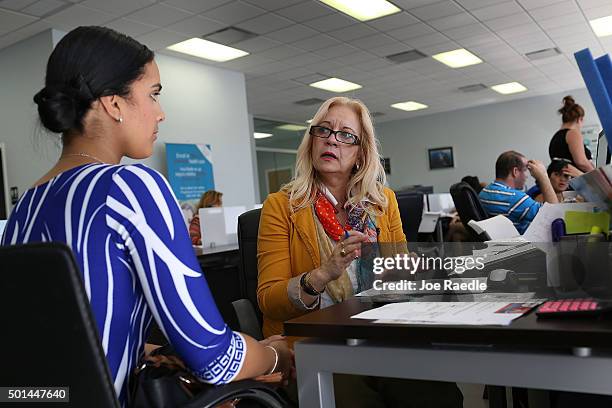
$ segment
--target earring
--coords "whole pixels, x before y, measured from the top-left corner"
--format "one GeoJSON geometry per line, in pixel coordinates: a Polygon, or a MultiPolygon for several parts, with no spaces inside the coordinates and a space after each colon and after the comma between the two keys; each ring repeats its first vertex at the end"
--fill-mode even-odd
{"type": "Polygon", "coordinates": [[[116,121],[119,123],[123,123],[123,119],[121,116],[117,118],[116,121]]]}
{"type": "Polygon", "coordinates": [[[357,171],[359,171],[360,167],[360,164],[358,163],[357,162],[355,166],[357,171]]]}

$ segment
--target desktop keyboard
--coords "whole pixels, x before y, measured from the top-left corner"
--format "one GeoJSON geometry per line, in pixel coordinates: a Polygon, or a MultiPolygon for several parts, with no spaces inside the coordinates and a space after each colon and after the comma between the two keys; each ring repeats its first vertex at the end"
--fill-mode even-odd
{"type": "Polygon", "coordinates": [[[539,318],[561,318],[568,317],[597,316],[612,311],[612,301],[605,301],[588,298],[584,298],[580,299],[568,299],[548,301],[543,304],[537,309],[536,313],[539,318]]]}

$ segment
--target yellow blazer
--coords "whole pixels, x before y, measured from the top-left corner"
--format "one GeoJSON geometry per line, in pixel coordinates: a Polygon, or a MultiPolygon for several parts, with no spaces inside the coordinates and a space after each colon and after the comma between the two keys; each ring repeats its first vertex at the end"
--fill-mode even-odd
{"type": "MultiPolygon", "coordinates": [[[[263,205],[259,227],[257,252],[258,264],[258,286],[257,293],[259,306],[264,316],[263,332],[266,337],[283,332],[283,322],[309,312],[296,308],[288,298],[287,289],[289,279],[320,267],[321,261],[313,211],[311,207],[304,208],[294,213],[290,212],[288,196],[285,192],[278,192],[269,195],[263,205]]],[[[384,214],[377,217],[376,224],[379,231],[378,242],[400,243],[406,241],[402,228],[397,201],[393,191],[386,187],[384,192],[388,200],[388,207],[384,214]]]]}

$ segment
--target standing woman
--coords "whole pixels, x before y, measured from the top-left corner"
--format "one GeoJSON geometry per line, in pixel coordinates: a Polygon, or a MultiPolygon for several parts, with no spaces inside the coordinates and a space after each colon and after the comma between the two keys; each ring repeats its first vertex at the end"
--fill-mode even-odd
{"type": "Polygon", "coordinates": [[[557,131],[551,140],[549,146],[549,154],[551,160],[560,159],[566,159],[570,161],[571,165],[583,172],[589,172],[595,168],[591,161],[592,156],[590,150],[584,145],[581,131],[585,114],[584,109],[574,101],[573,97],[569,95],[563,98],[563,106],[557,111],[562,117],[562,125],[561,129],[557,131]]]}
{"type": "Polygon", "coordinates": [[[262,344],[247,336],[233,331],[222,320],[193,251],[180,208],[165,178],[156,171],[143,165],[119,165],[121,158],[143,159],[152,155],[159,124],[165,117],[158,100],[162,86],[153,52],[132,38],[104,27],[79,27],[69,33],[57,44],[48,61],[44,88],[34,96],[41,122],[51,132],[60,133],[63,147],[56,165],[23,194],[9,218],[1,245],[54,241],[65,243],[71,247],[80,269],[118,397],[123,407],[129,403],[128,379],[142,356],[150,325],[154,318],[190,371],[204,382],[219,384],[281,370],[286,375],[291,367],[290,352],[283,340],[267,339],[262,344]]]}
{"type": "MultiPolygon", "coordinates": [[[[284,321],[339,303],[368,288],[361,276],[360,248],[362,243],[380,243],[379,247],[396,247],[400,250],[407,250],[396,198],[392,190],[384,186],[385,174],[381,162],[370,114],[366,106],[360,101],[343,97],[334,97],[323,103],[313,118],[312,123],[298,148],[295,178],[277,193],[270,194],[263,205],[258,234],[258,302],[264,317],[264,334],[269,335],[282,333],[284,321]]],[[[336,407],[462,407],[462,396],[456,384],[344,375],[335,374],[334,379],[336,407]]]]}

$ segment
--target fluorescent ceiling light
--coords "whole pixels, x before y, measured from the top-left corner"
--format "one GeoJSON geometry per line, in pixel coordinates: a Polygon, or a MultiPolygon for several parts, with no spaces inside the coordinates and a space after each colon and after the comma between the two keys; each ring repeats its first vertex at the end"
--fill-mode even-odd
{"type": "Polygon", "coordinates": [[[360,21],[367,21],[396,13],[402,10],[386,0],[322,0],[320,1],[360,21]]]}
{"type": "Polygon", "coordinates": [[[459,68],[472,65],[478,64],[483,62],[480,58],[465,49],[457,49],[455,50],[441,53],[431,56],[436,60],[452,68],[459,68]]]}
{"type": "Polygon", "coordinates": [[[270,133],[266,133],[254,132],[254,138],[257,139],[262,139],[266,138],[271,137],[274,135],[270,133]]]}
{"type": "Polygon", "coordinates": [[[589,21],[593,30],[598,37],[604,37],[612,35],[612,16],[607,16],[589,21]]]}
{"type": "Polygon", "coordinates": [[[202,58],[219,62],[224,62],[238,58],[249,54],[250,53],[234,48],[230,47],[210,41],[198,38],[194,38],[166,47],[170,50],[202,58]]]}
{"type": "Polygon", "coordinates": [[[323,80],[309,84],[309,86],[333,92],[340,93],[358,89],[363,87],[361,85],[347,81],[337,78],[329,78],[324,80],[323,80]]]}
{"type": "Polygon", "coordinates": [[[278,126],[275,128],[278,129],[290,131],[299,131],[304,130],[308,127],[302,125],[290,124],[286,124],[278,126]]]}
{"type": "Polygon", "coordinates": [[[511,83],[506,83],[493,86],[490,88],[497,92],[501,94],[512,94],[527,91],[527,88],[521,84],[517,82],[509,82],[511,83]]]}
{"type": "Polygon", "coordinates": [[[397,103],[391,105],[391,107],[402,110],[407,111],[414,111],[423,109],[428,108],[428,105],[423,104],[413,101],[409,101],[405,102],[397,103]]]}

